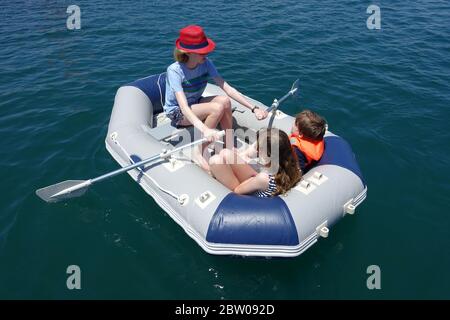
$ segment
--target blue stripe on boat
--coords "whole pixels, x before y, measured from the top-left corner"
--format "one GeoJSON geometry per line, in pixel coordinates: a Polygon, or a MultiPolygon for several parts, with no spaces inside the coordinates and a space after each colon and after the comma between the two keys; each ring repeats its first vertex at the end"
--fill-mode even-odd
{"type": "Polygon", "coordinates": [[[155,115],[163,111],[163,106],[165,102],[166,78],[166,72],[161,74],[157,74],[146,77],[135,81],[128,84],[128,86],[133,86],[138,88],[144,92],[148,97],[151,101],[153,106],[153,110],[155,115]],[[157,86],[159,82],[159,87],[157,86]]]}
{"type": "Polygon", "coordinates": [[[330,136],[324,138],[325,146],[324,154],[316,166],[325,165],[335,165],[340,167],[345,168],[351,171],[360,178],[364,186],[366,185],[360,169],[355,156],[348,142],[342,138],[337,136],[330,136]]]}
{"type": "Polygon", "coordinates": [[[206,240],[213,243],[261,245],[282,245],[291,246],[299,244],[297,230],[289,209],[285,203],[280,197],[262,198],[245,195],[238,195],[234,193],[230,193],[221,202],[215,212],[208,229],[206,240]]]}

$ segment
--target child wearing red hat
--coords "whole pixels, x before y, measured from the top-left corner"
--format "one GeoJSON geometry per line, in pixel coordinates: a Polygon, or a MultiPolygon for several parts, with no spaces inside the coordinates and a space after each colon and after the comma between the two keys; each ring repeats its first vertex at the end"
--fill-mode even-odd
{"type": "MultiPolygon", "coordinates": [[[[216,127],[220,123],[222,129],[227,131],[226,141],[232,141],[232,131],[226,129],[232,129],[231,98],[250,109],[254,113],[256,118],[261,120],[267,117],[267,112],[252,104],[238,91],[227,83],[219,74],[211,60],[207,58],[208,53],[214,50],[215,44],[211,39],[207,38],[201,26],[191,25],[180,30],[180,35],[175,44],[174,56],[176,61],[167,68],[167,78],[164,110],[174,126],[183,126],[192,125],[198,129],[210,142],[218,138],[216,127]],[[225,92],[227,96],[222,95],[206,97],[201,97],[210,77],[225,92]]],[[[209,171],[208,162],[198,153],[195,159],[202,168],[209,171]]]]}

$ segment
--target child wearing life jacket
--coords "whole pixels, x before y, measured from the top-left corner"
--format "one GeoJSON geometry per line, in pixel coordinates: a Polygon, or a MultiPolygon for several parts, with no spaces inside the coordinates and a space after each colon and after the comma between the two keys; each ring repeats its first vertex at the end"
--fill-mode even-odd
{"type": "Polygon", "coordinates": [[[304,110],[297,115],[289,137],[291,144],[297,155],[302,173],[306,173],[309,169],[321,159],[324,151],[324,143],[323,139],[326,129],[326,120],[316,113],[310,110],[304,110]]]}

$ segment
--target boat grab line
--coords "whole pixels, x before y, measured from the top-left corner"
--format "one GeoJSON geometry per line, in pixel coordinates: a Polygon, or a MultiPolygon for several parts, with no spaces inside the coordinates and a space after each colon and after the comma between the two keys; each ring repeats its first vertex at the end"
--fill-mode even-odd
{"type": "MultiPolygon", "coordinates": [[[[163,192],[171,196],[177,200],[181,205],[183,205],[186,199],[185,195],[177,195],[173,192],[169,190],[164,188],[159,185],[159,183],[139,167],[135,169],[137,169],[150,180],[152,181],[155,186],[163,192]]],[[[118,146],[131,162],[134,164],[135,162],[131,157],[129,154],[122,146],[119,142],[117,138],[117,134],[115,131],[111,136],[111,140],[118,146]]]]}

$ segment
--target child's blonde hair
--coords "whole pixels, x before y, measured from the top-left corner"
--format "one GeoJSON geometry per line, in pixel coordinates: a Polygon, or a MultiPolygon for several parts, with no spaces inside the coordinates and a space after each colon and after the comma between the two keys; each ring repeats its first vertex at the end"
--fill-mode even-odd
{"type": "Polygon", "coordinates": [[[186,52],[181,50],[177,48],[175,48],[173,53],[174,57],[175,60],[181,63],[185,63],[187,62],[189,58],[186,52]]]}

